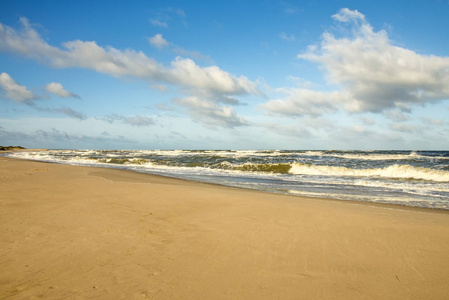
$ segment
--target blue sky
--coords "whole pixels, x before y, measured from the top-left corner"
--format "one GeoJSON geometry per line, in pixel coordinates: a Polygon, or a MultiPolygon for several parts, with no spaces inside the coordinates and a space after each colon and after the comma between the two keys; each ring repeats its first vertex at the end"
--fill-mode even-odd
{"type": "Polygon", "coordinates": [[[168,149],[449,149],[449,122],[449,0],[367,1],[60,1],[42,1],[2,0],[0,4],[0,145],[20,145],[33,148],[168,149]]]}

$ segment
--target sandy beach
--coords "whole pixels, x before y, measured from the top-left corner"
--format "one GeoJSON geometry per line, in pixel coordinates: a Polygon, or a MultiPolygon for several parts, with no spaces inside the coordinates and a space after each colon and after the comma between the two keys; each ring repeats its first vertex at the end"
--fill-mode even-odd
{"type": "Polygon", "coordinates": [[[7,299],[236,299],[447,299],[449,294],[449,215],[447,211],[409,208],[390,205],[378,205],[280,195],[174,179],[120,170],[52,164],[0,157],[0,299],[7,299]]]}

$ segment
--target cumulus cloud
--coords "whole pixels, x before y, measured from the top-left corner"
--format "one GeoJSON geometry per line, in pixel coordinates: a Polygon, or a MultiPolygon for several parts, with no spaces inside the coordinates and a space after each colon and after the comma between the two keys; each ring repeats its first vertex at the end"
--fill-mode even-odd
{"type": "Polygon", "coordinates": [[[179,85],[188,88],[195,89],[199,88],[211,92],[231,94],[259,94],[256,84],[243,76],[237,77],[232,75],[216,66],[200,67],[192,60],[178,57],[172,62],[170,67],[165,67],[143,53],[132,49],[120,50],[110,47],[101,47],[93,41],[84,41],[76,40],[63,43],[64,49],[58,48],[50,45],[40,37],[38,33],[30,27],[26,18],[20,18],[24,28],[20,32],[7,26],[0,24],[0,50],[22,55],[43,62],[47,63],[53,67],[62,68],[78,67],[88,69],[118,77],[129,76],[159,82],[179,85]]]}
{"type": "Polygon", "coordinates": [[[227,72],[222,70],[217,66],[201,67],[196,64],[192,59],[183,59],[179,57],[171,62],[171,67],[165,74],[171,82],[186,88],[197,88],[201,91],[223,95],[260,94],[256,85],[244,76],[236,77],[231,75],[227,72]]]}
{"type": "MultiPolygon", "coordinates": [[[[74,110],[68,107],[58,108],[43,108],[35,105],[34,100],[39,99],[38,95],[35,95],[24,86],[18,84],[9,74],[5,73],[0,73],[0,87],[5,93],[6,98],[11,99],[17,102],[29,105],[35,109],[41,111],[61,113],[73,118],[81,120],[85,120],[87,117],[82,113],[74,110]]],[[[46,86],[46,90],[51,93],[57,94],[61,97],[80,97],[76,95],[69,92],[64,89],[61,84],[55,83],[51,83],[46,86]]]]}
{"type": "Polygon", "coordinates": [[[364,22],[365,20],[365,16],[357,10],[351,10],[347,8],[342,8],[338,13],[332,16],[332,18],[338,21],[343,22],[355,22],[360,21],[364,22]]]}
{"type": "Polygon", "coordinates": [[[54,82],[51,82],[45,86],[45,90],[50,93],[58,96],[63,98],[67,98],[71,97],[76,98],[80,98],[79,96],[66,90],[62,85],[62,84],[54,82]]]}
{"type": "Polygon", "coordinates": [[[190,96],[192,97],[178,98],[173,101],[178,105],[185,107],[190,115],[194,120],[199,121],[207,125],[208,127],[213,128],[217,126],[232,128],[237,126],[241,126],[248,125],[247,121],[236,113],[232,107],[227,107],[221,106],[216,103],[205,100],[195,96],[190,96]]]}
{"type": "Polygon", "coordinates": [[[286,98],[271,100],[262,106],[271,114],[276,114],[288,116],[294,116],[298,117],[306,115],[311,116],[319,116],[326,112],[332,112],[338,110],[338,103],[341,102],[344,96],[338,92],[322,92],[299,88],[293,88],[289,89],[278,89],[281,93],[286,94],[286,98]]]}
{"type": "Polygon", "coordinates": [[[168,41],[163,38],[162,34],[156,34],[155,36],[148,38],[149,43],[153,46],[157,48],[161,49],[169,45],[168,41]]]}
{"type": "Polygon", "coordinates": [[[172,51],[177,55],[185,57],[188,57],[197,60],[206,62],[212,64],[214,64],[214,62],[209,56],[201,54],[200,52],[187,50],[172,43],[167,41],[168,40],[164,39],[162,34],[156,34],[155,36],[148,38],[147,38],[150,45],[159,49],[170,46],[172,51]]]}
{"type": "MultiPolygon", "coordinates": [[[[183,92],[194,96],[201,95],[203,100],[208,102],[209,106],[217,108],[213,113],[231,117],[230,123],[234,123],[234,112],[231,108],[218,105],[221,99],[225,99],[233,96],[249,94],[257,95],[261,94],[256,85],[243,75],[238,77],[222,70],[218,66],[200,67],[192,59],[177,57],[168,67],[160,64],[152,58],[148,57],[142,52],[131,49],[119,50],[112,47],[103,47],[92,41],[84,41],[76,40],[63,43],[61,48],[49,45],[46,41],[42,39],[37,31],[32,28],[26,18],[21,18],[22,29],[18,31],[8,26],[0,24],[0,50],[27,57],[49,65],[56,68],[69,68],[73,67],[89,69],[117,77],[130,77],[139,78],[149,81],[153,84],[172,85],[180,87],[183,92]],[[232,110],[232,114],[222,113],[232,110]]],[[[182,10],[172,11],[180,16],[184,15],[182,10]]],[[[162,34],[158,40],[159,45],[163,45],[162,34]]]]}
{"type": "Polygon", "coordinates": [[[114,123],[116,121],[120,121],[126,124],[128,124],[134,126],[148,126],[153,125],[155,124],[154,120],[150,117],[138,115],[132,116],[124,116],[116,114],[110,114],[106,116],[102,119],[110,123],[114,123]]]}
{"type": "Polygon", "coordinates": [[[421,55],[411,50],[397,46],[389,39],[386,30],[374,31],[362,13],[344,8],[331,18],[350,27],[351,36],[337,37],[328,32],[323,33],[320,45],[310,45],[307,51],[298,55],[298,58],[307,60],[319,64],[325,72],[326,78],[330,84],[339,86],[339,90],[332,92],[303,91],[289,94],[287,98],[269,101],[265,106],[268,112],[293,115],[310,114],[315,115],[330,109],[343,109],[349,112],[381,112],[395,108],[404,111],[410,111],[415,104],[423,104],[443,100],[449,98],[449,57],[440,57],[432,55],[421,55]],[[288,112],[286,108],[297,109],[296,113],[288,112]]]}
{"type": "Polygon", "coordinates": [[[0,88],[4,91],[6,98],[11,99],[20,103],[31,105],[33,100],[39,98],[26,88],[26,87],[19,84],[8,74],[4,72],[0,74],[0,88]]]}

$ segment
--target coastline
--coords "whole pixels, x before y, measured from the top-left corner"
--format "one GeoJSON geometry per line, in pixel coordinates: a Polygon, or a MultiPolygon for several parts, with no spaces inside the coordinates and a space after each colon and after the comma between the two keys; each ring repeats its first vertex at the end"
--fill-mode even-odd
{"type": "Polygon", "coordinates": [[[108,298],[207,299],[299,299],[377,299],[381,298],[444,299],[449,295],[449,289],[445,279],[449,277],[449,218],[448,211],[386,204],[364,203],[275,194],[115,169],[62,165],[0,157],[0,170],[2,247],[0,254],[2,267],[0,297],[15,299],[39,297],[56,298],[108,298]]]}
{"type": "Polygon", "coordinates": [[[344,151],[264,150],[92,150],[75,150],[71,149],[40,152],[19,152],[6,154],[10,157],[66,164],[128,169],[140,172],[197,181],[291,195],[361,202],[395,204],[407,206],[449,210],[449,170],[447,172],[449,151],[426,152],[422,151],[344,151]]]}
{"type": "MultiPolygon", "coordinates": [[[[112,165],[112,166],[84,165],[85,167],[113,169],[121,170],[125,172],[132,172],[151,175],[158,176],[170,179],[174,179],[183,180],[217,186],[240,189],[272,194],[279,195],[287,195],[292,197],[316,199],[341,202],[356,205],[366,205],[388,209],[399,209],[426,212],[432,211],[445,214],[449,214],[449,208],[444,208],[428,206],[416,206],[395,202],[397,203],[392,203],[381,201],[358,200],[354,199],[334,198],[330,196],[303,195],[292,193],[288,193],[269,190],[264,190],[256,188],[225,184],[216,182],[202,180],[186,177],[173,176],[164,174],[157,174],[143,171],[119,168],[120,164],[112,165]]],[[[29,149],[25,148],[21,149],[15,149],[0,151],[0,157],[9,152],[38,152],[49,151],[49,149],[29,149]]],[[[19,158],[4,156],[5,158],[27,160],[37,162],[81,166],[82,165],[41,160],[30,158],[19,158]]]]}

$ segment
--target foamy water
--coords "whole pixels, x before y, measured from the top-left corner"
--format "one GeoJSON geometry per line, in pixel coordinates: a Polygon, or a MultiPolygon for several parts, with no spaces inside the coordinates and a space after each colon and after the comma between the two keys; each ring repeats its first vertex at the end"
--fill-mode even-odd
{"type": "Polygon", "coordinates": [[[194,180],[280,193],[359,201],[391,203],[413,206],[449,209],[449,152],[445,151],[292,151],[270,150],[210,150],[200,151],[178,150],[52,150],[41,152],[20,152],[7,154],[11,157],[38,160],[57,163],[129,169],[136,171],[194,180]]]}

